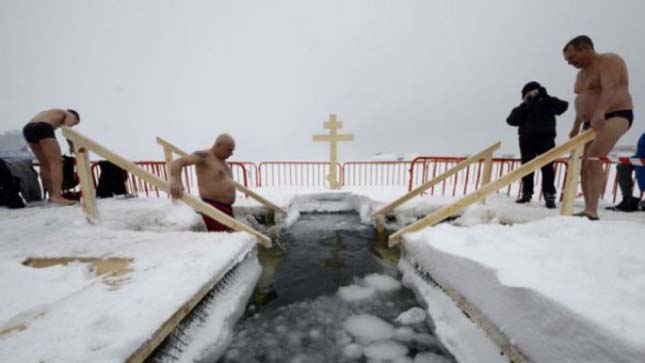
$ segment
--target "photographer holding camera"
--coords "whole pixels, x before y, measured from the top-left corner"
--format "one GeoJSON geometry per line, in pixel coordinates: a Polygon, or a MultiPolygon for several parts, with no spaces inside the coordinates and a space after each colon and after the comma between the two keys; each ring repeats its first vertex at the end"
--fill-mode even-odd
{"type": "MultiPolygon", "coordinates": [[[[519,141],[522,165],[526,163],[555,146],[556,128],[556,121],[555,116],[563,114],[568,109],[568,102],[559,99],[548,95],[547,90],[537,82],[533,81],[526,84],[522,89],[522,103],[513,109],[506,122],[510,125],[518,127],[519,141]]],[[[547,208],[551,209],[555,207],[556,190],[554,184],[554,173],[553,162],[542,167],[542,190],[547,208]]],[[[532,173],[522,178],[522,196],[515,202],[522,204],[530,202],[533,194],[533,186],[534,174],[532,173]]]]}

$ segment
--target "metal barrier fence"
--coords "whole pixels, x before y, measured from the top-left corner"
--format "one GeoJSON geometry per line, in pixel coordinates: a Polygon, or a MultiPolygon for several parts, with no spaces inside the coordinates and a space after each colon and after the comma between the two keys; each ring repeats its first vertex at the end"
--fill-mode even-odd
{"type": "MultiPolygon", "coordinates": [[[[234,180],[248,188],[250,178],[256,181],[257,169],[254,163],[246,162],[226,162],[231,170],[234,180]]],[[[126,181],[126,192],[134,194],[144,194],[147,196],[153,195],[160,198],[160,193],[159,189],[130,173],[128,173],[128,177],[126,181]]],[[[168,180],[168,176],[165,168],[165,162],[161,161],[138,161],[133,163],[142,168],[148,172],[164,180],[168,180]]],[[[198,190],[197,180],[194,165],[183,168],[181,176],[183,185],[188,193],[197,194],[198,190]]],[[[100,168],[98,162],[92,162],[91,169],[94,185],[97,188],[98,182],[100,175],[100,168]]]]}
{"type": "MultiPolygon", "coordinates": [[[[466,157],[419,157],[411,161],[365,161],[338,163],[336,167],[341,184],[345,186],[398,186],[410,190],[428,181],[453,167],[466,157]]],[[[238,183],[250,188],[291,186],[308,187],[323,187],[328,186],[329,162],[271,161],[257,164],[250,162],[228,162],[234,178],[238,183]]],[[[427,193],[431,195],[452,196],[466,195],[479,187],[483,171],[483,160],[472,164],[467,168],[429,189],[427,193]]],[[[603,161],[606,187],[601,197],[604,201],[608,198],[615,203],[619,196],[618,185],[615,168],[611,162],[603,161]]],[[[160,196],[159,190],[133,175],[129,175],[126,186],[129,193],[160,196]]],[[[521,160],[508,158],[494,158],[492,165],[492,177],[496,179],[520,166],[521,160]]],[[[164,161],[141,161],[135,164],[167,181],[164,161]]],[[[556,188],[561,192],[564,188],[564,181],[566,180],[567,162],[565,158],[554,161],[556,188]]],[[[187,191],[196,194],[198,190],[194,166],[183,168],[182,181],[187,191]]],[[[521,194],[521,182],[517,182],[497,192],[511,196],[521,194]]],[[[96,187],[100,173],[97,163],[93,161],[91,169],[96,187]]],[[[536,191],[540,189],[541,173],[539,169],[535,174],[536,191]]]]}
{"type": "MultiPolygon", "coordinates": [[[[271,161],[267,162],[261,162],[258,167],[259,171],[259,175],[258,186],[263,187],[288,186],[317,187],[323,187],[329,185],[327,178],[330,168],[330,162],[312,162],[290,161],[271,161]]],[[[343,179],[343,169],[340,163],[337,163],[336,168],[341,184],[343,179]]]]}

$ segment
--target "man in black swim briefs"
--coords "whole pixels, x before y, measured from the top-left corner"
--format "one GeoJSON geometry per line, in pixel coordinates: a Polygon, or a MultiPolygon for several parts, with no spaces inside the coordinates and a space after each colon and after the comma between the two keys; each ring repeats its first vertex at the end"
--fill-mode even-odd
{"type": "Polygon", "coordinates": [[[23,135],[32,151],[35,155],[39,162],[40,174],[44,189],[49,195],[49,201],[55,203],[65,205],[71,205],[76,202],[61,197],[61,189],[63,177],[62,170],[62,155],[60,147],[56,140],[54,130],[63,125],[72,127],[80,123],[80,116],[75,110],[51,109],[39,113],[31,119],[23,129],[23,135]]]}
{"type": "MultiPolygon", "coordinates": [[[[626,64],[619,55],[611,53],[596,53],[592,40],[588,36],[582,35],[573,39],[566,44],[563,50],[565,60],[571,65],[579,70],[575,84],[574,90],[577,95],[575,102],[576,116],[573,128],[569,134],[571,138],[577,135],[584,120],[588,120],[587,128],[592,127],[596,132],[596,138],[585,146],[584,155],[588,157],[606,157],[623,134],[628,130],[633,122],[633,105],[631,96],[628,90],[628,74],[626,64]]],[[[585,202],[584,210],[573,215],[585,217],[591,220],[598,220],[598,203],[604,187],[604,174],[600,160],[584,160],[582,164],[581,181],[585,202]]]]}

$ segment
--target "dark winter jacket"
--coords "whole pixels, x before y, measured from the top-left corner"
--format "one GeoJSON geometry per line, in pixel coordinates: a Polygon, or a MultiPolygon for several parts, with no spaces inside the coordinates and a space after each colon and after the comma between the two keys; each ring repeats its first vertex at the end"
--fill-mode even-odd
{"type": "Polygon", "coordinates": [[[555,116],[563,114],[568,109],[568,102],[559,99],[548,95],[540,93],[539,95],[520,105],[514,108],[507,119],[507,123],[512,126],[519,126],[518,133],[520,137],[520,141],[542,138],[555,138],[556,134],[556,123],[555,116]]]}

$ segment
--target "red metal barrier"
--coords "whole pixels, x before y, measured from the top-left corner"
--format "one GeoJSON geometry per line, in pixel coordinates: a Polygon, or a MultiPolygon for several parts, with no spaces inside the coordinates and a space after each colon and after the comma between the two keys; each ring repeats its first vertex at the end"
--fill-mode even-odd
{"type": "MultiPolygon", "coordinates": [[[[337,165],[339,180],[345,186],[407,186],[409,190],[426,182],[455,166],[466,157],[419,157],[411,161],[370,161],[348,162],[337,165]]],[[[259,166],[251,162],[228,162],[236,181],[248,187],[294,186],[311,187],[323,187],[328,185],[329,162],[302,162],[290,161],[274,162],[261,162],[259,166]]],[[[478,188],[481,181],[483,170],[483,159],[426,191],[431,195],[447,195],[454,196],[467,194],[478,188]]],[[[615,169],[610,161],[603,161],[605,175],[606,187],[601,198],[605,200],[606,194],[615,202],[618,196],[618,186],[615,169]]],[[[139,193],[148,195],[163,196],[158,189],[129,173],[126,186],[129,193],[139,193]]],[[[492,174],[494,180],[522,165],[520,159],[504,158],[494,158],[492,166],[492,174]]],[[[167,181],[164,161],[140,161],[135,163],[149,172],[167,181]]],[[[554,161],[556,187],[562,192],[566,178],[567,166],[567,158],[554,161]]],[[[197,194],[197,185],[194,167],[183,168],[182,179],[187,192],[197,194]]],[[[511,195],[518,195],[521,191],[521,182],[517,181],[499,191],[511,195]]],[[[100,172],[97,162],[92,162],[91,170],[96,187],[100,172]]],[[[535,184],[539,187],[542,177],[539,169],[535,174],[535,184]]]]}
{"type": "MultiPolygon", "coordinates": [[[[482,176],[484,159],[473,163],[463,170],[456,174],[446,179],[439,184],[432,187],[427,191],[430,195],[444,195],[448,194],[452,196],[461,195],[465,195],[477,189],[480,185],[480,181],[482,176]]],[[[409,173],[408,190],[410,191],[415,187],[423,184],[447,171],[466,159],[466,157],[417,157],[411,162],[409,173]]],[[[494,158],[492,164],[492,170],[491,174],[494,178],[498,178],[514,170],[521,165],[521,159],[505,158],[494,158]]],[[[565,159],[554,160],[555,176],[556,174],[555,183],[562,186],[564,183],[567,163],[565,159]]],[[[519,195],[521,191],[521,181],[509,185],[503,189],[507,195],[515,194],[519,195]]],[[[535,182],[537,186],[541,183],[541,173],[539,169],[535,174],[535,182]]]]}
{"type": "Polygon", "coordinates": [[[355,162],[347,162],[342,165],[342,172],[343,176],[342,183],[346,186],[404,186],[408,184],[408,172],[411,162],[409,161],[359,161],[355,162]]]}
{"type": "MultiPolygon", "coordinates": [[[[270,161],[268,162],[261,162],[258,167],[259,171],[259,179],[258,186],[264,187],[275,186],[288,186],[323,187],[328,185],[327,178],[329,174],[330,162],[311,162],[289,161],[270,161]]],[[[337,174],[340,182],[342,183],[343,179],[342,167],[340,163],[337,163],[337,174]]]]}
{"type": "MultiPolygon", "coordinates": [[[[153,195],[160,197],[160,190],[144,180],[137,177],[131,173],[128,173],[128,178],[126,181],[126,190],[128,193],[137,194],[141,193],[147,196],[153,195]]],[[[137,161],[133,163],[146,171],[164,180],[168,180],[168,176],[165,168],[165,162],[161,161],[137,161]]],[[[248,162],[226,162],[233,175],[233,179],[248,188],[249,175],[247,172],[247,165],[252,164],[248,162]]],[[[182,169],[182,182],[185,188],[188,193],[197,193],[198,187],[194,166],[189,166],[182,169]]],[[[100,174],[100,169],[96,161],[91,164],[91,173],[93,177],[94,186],[97,187],[100,174]]]]}

